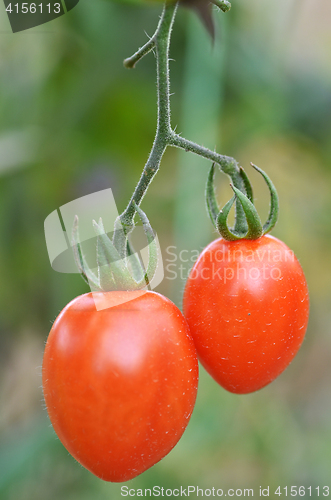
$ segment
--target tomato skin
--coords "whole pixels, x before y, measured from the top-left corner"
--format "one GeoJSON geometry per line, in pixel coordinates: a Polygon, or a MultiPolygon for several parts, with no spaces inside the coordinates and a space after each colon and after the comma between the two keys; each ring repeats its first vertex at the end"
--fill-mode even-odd
{"type": "MultiPolygon", "coordinates": [[[[156,292],[147,292],[129,301],[97,312],[92,293],[79,296],[67,305],[55,321],[48,338],[44,354],[42,375],[45,401],[51,422],[60,440],[70,453],[86,468],[103,480],[117,482],[126,481],[140,474],[160,460],[175,446],[186,428],[195,403],[198,380],[198,364],[195,348],[183,315],[171,301],[156,292]]],[[[107,292],[108,299],[116,301],[119,292],[107,292]]],[[[136,292],[123,292],[129,296],[136,292]]]]}
{"type": "Polygon", "coordinates": [[[220,238],[205,248],[192,269],[186,284],[184,295],[184,314],[188,322],[201,363],[213,378],[223,387],[231,392],[240,394],[249,393],[260,389],[270,383],[287,367],[298,351],[302,342],[307,328],[309,311],[309,301],[307,285],[301,266],[291,250],[277,238],[268,235],[255,240],[242,240],[230,242],[220,238]]]}

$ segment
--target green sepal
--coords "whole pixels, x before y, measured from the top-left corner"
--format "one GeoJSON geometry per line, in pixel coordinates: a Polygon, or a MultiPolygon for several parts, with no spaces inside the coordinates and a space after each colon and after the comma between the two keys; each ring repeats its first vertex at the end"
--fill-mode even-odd
{"type": "Polygon", "coordinates": [[[209,172],[208,178],[207,180],[205,196],[206,196],[206,202],[208,213],[213,224],[216,229],[217,226],[217,218],[219,214],[219,209],[216,198],[215,193],[214,185],[215,167],[215,163],[213,163],[209,172]]]}
{"type": "Polygon", "coordinates": [[[80,242],[79,233],[79,220],[77,214],[74,219],[72,234],[72,245],[73,249],[74,257],[77,267],[86,283],[90,285],[93,291],[100,291],[100,282],[95,274],[90,270],[82,250],[80,242]]]}
{"type": "Polygon", "coordinates": [[[125,263],[125,260],[121,258],[119,253],[105,232],[103,225],[101,218],[98,225],[94,220],[93,225],[98,237],[97,242],[97,259],[99,271],[100,285],[103,291],[118,290],[128,290],[137,288],[137,284],[131,275],[125,263]]]}
{"type": "Polygon", "coordinates": [[[246,193],[247,198],[253,203],[254,203],[253,192],[251,184],[246,173],[242,167],[239,167],[239,172],[244,184],[244,186],[246,193]]]}
{"type": "Polygon", "coordinates": [[[72,236],[74,255],[77,266],[84,279],[90,286],[92,291],[135,290],[145,288],[149,285],[155,274],[158,263],[158,251],[154,232],[145,213],[134,203],[134,207],[142,221],[144,230],[148,243],[149,256],[147,269],[146,271],[138,254],[135,253],[128,239],[126,241],[125,256],[121,257],[120,253],[115,247],[113,243],[106,233],[101,218],[97,224],[94,220],[93,225],[97,235],[97,255],[98,277],[90,270],[85,258],[79,241],[78,224],[78,216],[75,217],[72,236]]]}
{"type": "Polygon", "coordinates": [[[127,238],[127,244],[126,253],[127,261],[131,268],[134,279],[138,282],[140,282],[143,276],[145,271],[142,263],[141,260],[138,255],[135,251],[133,247],[131,242],[127,238]]]}
{"type": "Polygon", "coordinates": [[[126,228],[122,223],[120,216],[115,220],[113,238],[112,242],[114,246],[118,252],[121,258],[125,258],[125,257],[127,253],[127,247],[128,235],[130,231],[134,228],[126,228]]]}
{"type": "Polygon", "coordinates": [[[255,207],[253,203],[238,189],[231,184],[231,186],[237,198],[240,202],[244,211],[246,217],[248,228],[247,232],[243,238],[246,239],[256,239],[263,235],[263,229],[262,225],[261,220],[255,207]]]}
{"type": "Polygon", "coordinates": [[[251,162],[251,166],[261,174],[266,182],[268,186],[270,193],[271,198],[270,203],[270,209],[267,221],[263,226],[263,235],[271,231],[277,222],[279,213],[279,199],[278,194],[274,185],[270,179],[264,171],[252,163],[251,162]]]}
{"type": "Polygon", "coordinates": [[[223,238],[228,241],[235,241],[243,238],[243,236],[234,232],[230,230],[227,224],[227,218],[230,211],[235,201],[236,197],[234,196],[229,200],[220,212],[219,212],[216,223],[218,231],[223,238]]]}
{"type": "Polygon", "coordinates": [[[256,239],[263,235],[263,231],[262,224],[259,216],[252,202],[238,189],[231,185],[235,195],[224,207],[220,212],[217,219],[217,228],[221,236],[228,241],[234,241],[242,239],[256,239]],[[245,233],[237,233],[236,231],[230,230],[227,224],[227,217],[236,199],[238,200],[243,208],[246,218],[248,227],[248,231],[245,233]]]}
{"type": "MultiPolygon", "coordinates": [[[[101,289],[107,291],[111,291],[116,289],[116,285],[113,276],[112,271],[107,254],[103,245],[102,244],[101,239],[97,232],[97,244],[96,248],[98,271],[98,275],[101,289]]],[[[97,223],[93,220],[93,224],[95,231],[96,229],[97,223]]],[[[99,224],[102,223],[100,219],[99,224]]]]}
{"type": "Polygon", "coordinates": [[[134,202],[132,202],[143,224],[143,228],[148,242],[148,249],[149,253],[148,264],[144,277],[138,285],[142,286],[144,282],[149,285],[153,278],[155,274],[157,268],[158,262],[158,254],[155,235],[153,230],[147,217],[144,211],[134,202]]]}

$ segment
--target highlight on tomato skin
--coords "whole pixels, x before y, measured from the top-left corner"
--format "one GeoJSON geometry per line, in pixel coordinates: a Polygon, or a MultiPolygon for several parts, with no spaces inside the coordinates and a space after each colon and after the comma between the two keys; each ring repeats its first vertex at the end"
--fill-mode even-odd
{"type": "Polygon", "coordinates": [[[301,266],[291,250],[282,241],[268,235],[255,240],[242,240],[230,242],[220,238],[205,248],[192,269],[186,284],[183,303],[185,316],[188,322],[200,361],[207,371],[222,387],[231,392],[241,394],[257,391],[271,382],[286,369],[300,348],[307,328],[309,312],[309,301],[307,284],[301,266]]]}
{"type": "Polygon", "coordinates": [[[187,426],[195,404],[198,381],[198,365],[196,351],[186,322],[181,312],[172,302],[160,294],[148,291],[138,296],[132,292],[107,292],[108,300],[116,305],[107,309],[97,310],[91,293],[79,296],[66,306],[55,321],[48,338],[44,355],[42,372],[44,396],[50,420],[61,442],[80,464],[105,481],[120,482],[130,480],[145,471],[164,457],[177,443],[187,426]],[[118,304],[118,294],[128,293],[128,301],[118,304]]]}

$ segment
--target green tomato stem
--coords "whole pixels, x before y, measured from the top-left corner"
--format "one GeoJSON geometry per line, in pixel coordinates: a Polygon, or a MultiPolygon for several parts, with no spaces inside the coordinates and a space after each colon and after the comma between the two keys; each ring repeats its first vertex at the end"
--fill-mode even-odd
{"type": "MultiPolygon", "coordinates": [[[[219,154],[184,138],[172,132],[170,139],[170,145],[180,148],[188,152],[194,153],[202,157],[210,160],[218,164],[222,172],[226,174],[231,178],[233,185],[241,191],[246,194],[245,184],[241,175],[239,166],[236,160],[231,157],[219,154]]],[[[235,230],[239,232],[244,232],[247,230],[247,226],[245,214],[239,200],[236,200],[236,213],[235,230]]]]}
{"type": "MultiPolygon", "coordinates": [[[[177,4],[165,4],[159,24],[155,33],[152,38],[155,50],[157,66],[157,99],[158,103],[157,128],[155,137],[152,149],[139,181],[131,198],[127,207],[120,217],[121,222],[125,233],[128,233],[133,227],[133,220],[136,212],[135,205],[139,206],[143,198],[159,167],[162,157],[169,142],[169,138],[171,134],[170,117],[170,94],[169,71],[169,52],[171,33],[172,28],[177,8],[177,4]]],[[[144,55],[141,50],[140,59],[144,55]]],[[[131,57],[138,60],[136,55],[131,57]]]]}
{"type": "MultiPolygon", "coordinates": [[[[177,9],[177,4],[166,3],[156,31],[151,39],[131,57],[124,60],[124,65],[128,68],[133,68],[136,63],[154,48],[157,65],[157,129],[152,149],[139,181],[129,202],[124,212],[120,215],[119,219],[123,227],[124,235],[120,232],[115,232],[114,243],[115,247],[123,254],[125,246],[125,236],[134,228],[134,218],[136,211],[135,205],[139,206],[147,190],[159,168],[160,163],[167,146],[174,146],[196,154],[214,162],[219,165],[220,170],[229,176],[234,186],[242,192],[247,195],[246,187],[238,163],[234,158],[219,154],[184,138],[175,133],[171,127],[170,114],[169,51],[172,29],[177,9]],[[118,233],[118,241],[115,240],[118,233]]],[[[236,215],[235,230],[239,233],[247,232],[247,224],[245,214],[241,204],[237,198],[236,203],[236,215]]]]}
{"type": "Polygon", "coordinates": [[[151,51],[152,51],[155,46],[155,42],[154,35],[149,41],[134,54],[130,57],[124,60],[123,64],[125,68],[129,69],[133,69],[138,61],[146,55],[151,51]]]}

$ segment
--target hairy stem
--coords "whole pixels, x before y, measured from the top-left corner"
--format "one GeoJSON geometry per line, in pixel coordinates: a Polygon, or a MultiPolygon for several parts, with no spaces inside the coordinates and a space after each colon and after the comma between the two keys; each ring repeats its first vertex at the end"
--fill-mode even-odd
{"type": "Polygon", "coordinates": [[[132,226],[135,213],[134,202],[139,206],[145,194],[147,189],[159,168],[162,157],[167,146],[171,135],[170,116],[170,106],[169,61],[169,52],[171,32],[177,8],[176,4],[166,4],[163,11],[157,30],[152,38],[155,49],[157,68],[157,98],[158,104],[157,129],[152,149],[139,181],[126,209],[120,217],[121,221],[124,226],[124,231],[129,232],[132,226]]]}
{"type": "Polygon", "coordinates": [[[134,54],[130,57],[124,60],[123,65],[128,69],[133,69],[138,61],[150,52],[155,46],[155,42],[154,35],[149,41],[134,54]]]}
{"type": "MultiPolygon", "coordinates": [[[[245,186],[242,178],[240,174],[240,168],[236,160],[231,157],[219,154],[184,138],[172,132],[169,144],[170,145],[180,148],[188,152],[191,152],[210,160],[218,164],[221,171],[230,177],[234,186],[246,194],[245,186]]],[[[241,231],[246,229],[246,219],[245,214],[240,203],[236,200],[236,229],[241,231]]]]}
{"type": "MultiPolygon", "coordinates": [[[[124,230],[115,232],[114,241],[115,246],[121,251],[125,248],[125,238],[134,226],[134,218],[136,211],[135,204],[139,206],[148,188],[159,168],[161,160],[167,146],[174,146],[194,153],[218,164],[221,171],[227,174],[231,179],[234,186],[246,194],[246,190],[237,161],[234,158],[219,154],[181,137],[172,130],[170,122],[170,98],[169,69],[169,52],[171,33],[177,9],[177,5],[166,3],[155,33],[151,39],[132,56],[124,61],[124,65],[128,68],[133,68],[136,63],[154,48],[157,67],[157,128],[153,146],[139,181],[125,211],[118,217],[124,230]]],[[[247,227],[245,215],[239,201],[236,205],[236,230],[243,231],[247,227]]],[[[225,7],[227,1],[219,2],[225,7]]]]}

